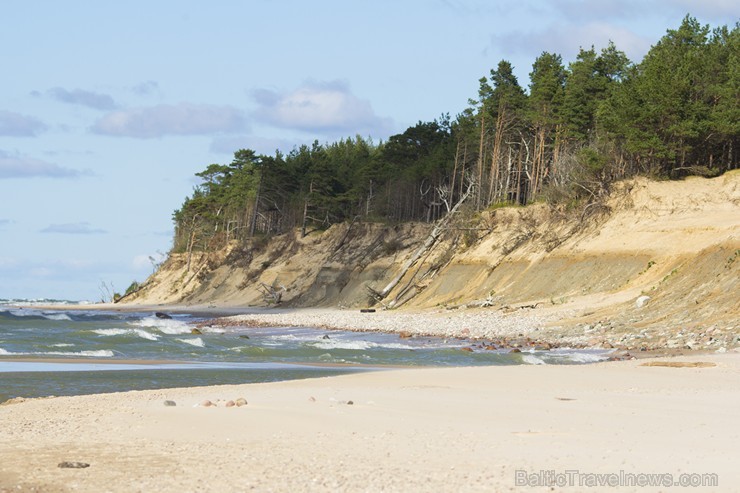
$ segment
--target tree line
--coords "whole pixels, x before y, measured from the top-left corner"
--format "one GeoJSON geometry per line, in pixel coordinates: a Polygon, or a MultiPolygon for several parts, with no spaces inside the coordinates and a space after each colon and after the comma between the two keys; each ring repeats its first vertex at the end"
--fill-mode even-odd
{"type": "Polygon", "coordinates": [[[382,143],[358,136],[329,143],[297,146],[286,154],[278,150],[274,155],[260,155],[249,149],[237,150],[230,164],[212,164],[196,175],[203,181],[172,216],[176,226],[174,251],[206,250],[229,241],[282,233],[299,227],[303,233],[355,218],[373,221],[433,221],[445,215],[474,184],[467,206],[477,211],[498,205],[527,204],[540,199],[562,204],[593,202],[606,194],[611,182],[640,174],[670,179],[691,175],[713,176],[738,167],[738,139],[740,132],[740,35],[738,26],[709,28],[688,15],[677,29],[668,31],[639,63],[633,63],[612,43],[602,50],[581,49],[574,61],[565,66],[560,55],[544,51],[533,63],[526,91],[515,77],[512,65],[504,59],[480,81],[478,93],[454,119],[447,113],[430,122],[420,122],[382,143]]]}

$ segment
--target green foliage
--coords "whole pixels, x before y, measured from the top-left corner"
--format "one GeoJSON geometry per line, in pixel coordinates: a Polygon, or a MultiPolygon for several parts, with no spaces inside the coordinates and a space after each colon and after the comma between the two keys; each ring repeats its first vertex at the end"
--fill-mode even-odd
{"type": "Polygon", "coordinates": [[[174,252],[204,251],[237,240],[244,247],[249,239],[264,238],[300,227],[304,234],[355,218],[392,223],[411,220],[434,221],[446,213],[462,196],[470,180],[475,182],[473,210],[479,211],[500,205],[523,204],[543,199],[552,204],[587,207],[604,196],[611,181],[643,173],[672,178],[692,174],[712,176],[737,167],[740,148],[740,32],[738,26],[709,29],[688,15],[677,29],[668,31],[639,63],[634,64],[612,43],[602,50],[582,49],[566,69],[560,54],[544,52],[533,61],[527,93],[518,82],[511,63],[502,59],[487,77],[479,78],[477,95],[455,119],[446,114],[432,121],[421,121],[380,143],[359,136],[296,147],[286,154],[260,155],[249,149],[237,150],[229,164],[211,164],[196,175],[201,181],[173,216],[176,228],[174,252]]]}
{"type": "Polygon", "coordinates": [[[141,286],[139,282],[134,280],[128,287],[125,291],[124,295],[128,295],[134,292],[139,290],[141,286]]]}
{"type": "Polygon", "coordinates": [[[710,32],[709,26],[702,26],[693,18],[687,16],[677,30],[670,30],[649,52],[641,63],[628,72],[623,83],[615,89],[601,111],[605,128],[612,137],[624,143],[624,149],[644,164],[643,170],[670,176],[681,176],[697,166],[720,167],[730,169],[737,167],[737,151],[740,115],[740,76],[738,72],[738,25],[731,31],[724,27],[710,32]]]}

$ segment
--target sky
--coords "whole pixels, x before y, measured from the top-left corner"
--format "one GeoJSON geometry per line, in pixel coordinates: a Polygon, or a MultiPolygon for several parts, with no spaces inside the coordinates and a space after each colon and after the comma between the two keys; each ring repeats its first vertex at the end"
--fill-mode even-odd
{"type": "Polygon", "coordinates": [[[635,62],[670,29],[677,28],[688,13],[704,24],[735,26],[740,12],[734,0],[310,0],[251,0],[94,2],[87,0],[4,0],[0,20],[0,299],[36,298],[99,301],[112,290],[122,292],[134,280],[143,281],[172,246],[172,215],[199,182],[193,175],[213,163],[230,163],[235,151],[246,147],[268,155],[318,140],[323,143],[360,134],[379,142],[421,121],[429,121],[445,113],[457,116],[477,94],[478,80],[504,59],[513,63],[520,84],[526,88],[533,61],[544,51],[560,53],[566,63],[573,61],[580,47],[602,49],[611,40],[635,62]]]}

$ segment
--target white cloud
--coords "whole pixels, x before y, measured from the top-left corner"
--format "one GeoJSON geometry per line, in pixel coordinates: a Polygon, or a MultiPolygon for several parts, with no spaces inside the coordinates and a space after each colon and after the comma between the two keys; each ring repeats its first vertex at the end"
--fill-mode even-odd
{"type": "Polygon", "coordinates": [[[295,139],[291,140],[285,139],[250,136],[237,136],[235,137],[226,137],[214,139],[210,147],[211,152],[225,154],[232,154],[236,151],[242,149],[250,149],[255,150],[258,154],[273,155],[277,149],[284,153],[290,152],[294,146],[304,143],[308,144],[309,142],[299,142],[295,139]]]}
{"type": "Polygon", "coordinates": [[[98,134],[139,138],[155,138],[171,135],[207,135],[232,132],[242,130],[245,125],[242,113],[235,108],[228,106],[219,106],[200,104],[180,103],[176,105],[160,105],[149,107],[128,109],[109,113],[94,124],[92,131],[98,134]]]}
{"type": "Polygon", "coordinates": [[[113,99],[110,95],[92,92],[80,89],[68,90],[60,87],[56,87],[47,91],[50,96],[56,100],[61,102],[89,107],[94,109],[103,110],[109,110],[114,109],[116,105],[113,99]]]}
{"type": "Polygon", "coordinates": [[[87,174],[74,169],[61,167],[55,164],[32,158],[10,154],[0,150],[0,179],[19,178],[47,177],[54,178],[74,178],[87,174]]]}
{"type": "Polygon", "coordinates": [[[498,50],[507,54],[516,54],[521,53],[531,57],[531,64],[544,51],[562,55],[565,62],[574,61],[580,48],[589,49],[592,45],[598,50],[607,46],[609,41],[613,41],[617,49],[624,51],[632,61],[639,61],[647,52],[654,41],[640,36],[629,30],[611,24],[594,22],[578,26],[562,24],[554,25],[542,31],[525,33],[506,33],[492,36],[492,42],[498,50]]]}
{"type": "Polygon", "coordinates": [[[12,112],[0,110],[0,136],[23,137],[33,137],[46,130],[48,126],[41,121],[33,117],[27,116],[12,112]]]}
{"type": "Polygon", "coordinates": [[[40,232],[45,233],[72,234],[81,234],[85,235],[90,234],[102,234],[107,233],[105,230],[92,227],[88,222],[80,222],[76,223],[52,224],[41,230],[40,232]]]}
{"type": "Polygon", "coordinates": [[[328,131],[356,133],[364,134],[369,133],[384,134],[392,128],[392,121],[387,118],[382,118],[376,115],[369,101],[359,98],[352,94],[347,84],[340,81],[318,83],[309,81],[297,89],[287,92],[277,92],[264,89],[254,92],[254,97],[259,107],[255,114],[259,119],[277,127],[310,131],[328,131]]]}

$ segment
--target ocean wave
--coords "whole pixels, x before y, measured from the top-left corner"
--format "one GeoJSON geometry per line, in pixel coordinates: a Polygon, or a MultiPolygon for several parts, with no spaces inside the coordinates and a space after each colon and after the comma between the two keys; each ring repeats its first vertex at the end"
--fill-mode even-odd
{"type": "Polygon", "coordinates": [[[191,333],[192,327],[185,322],[173,319],[161,319],[154,316],[150,316],[134,321],[129,322],[130,325],[146,328],[155,329],[165,334],[172,335],[186,334],[191,333]]]}
{"type": "Polygon", "coordinates": [[[8,316],[12,318],[33,318],[50,320],[55,321],[68,321],[72,320],[68,314],[60,312],[45,312],[35,309],[12,308],[10,309],[0,309],[0,315],[8,316]]]}
{"type": "Polygon", "coordinates": [[[521,359],[523,363],[533,365],[543,365],[547,364],[544,360],[532,354],[522,354],[522,355],[521,359]]]}
{"type": "Polygon", "coordinates": [[[110,329],[98,329],[92,330],[92,332],[102,336],[111,336],[130,335],[153,341],[159,340],[160,336],[151,333],[143,329],[130,329],[112,328],[110,329]]]}
{"type": "Polygon", "coordinates": [[[177,340],[184,343],[189,344],[193,346],[200,347],[205,347],[204,341],[201,338],[197,337],[199,338],[189,339],[184,339],[180,338],[175,340],[177,340]]]}
{"type": "Polygon", "coordinates": [[[582,350],[572,350],[565,349],[561,350],[552,351],[547,355],[549,359],[555,362],[582,363],[593,363],[607,360],[609,355],[608,351],[598,351],[589,352],[582,350]]]}
{"type": "Polygon", "coordinates": [[[357,350],[366,350],[376,348],[410,350],[415,348],[407,345],[396,343],[377,343],[363,340],[353,341],[333,339],[328,339],[312,343],[311,345],[319,349],[334,349],[357,350]]]}
{"type": "Polygon", "coordinates": [[[22,298],[14,298],[12,299],[0,299],[0,306],[7,305],[22,305],[26,306],[41,305],[80,305],[91,304],[91,302],[87,301],[62,300],[45,298],[30,299],[22,298]]]}
{"type": "Polygon", "coordinates": [[[32,352],[10,352],[1,348],[0,349],[0,355],[11,356],[74,356],[97,357],[114,357],[114,352],[110,350],[87,350],[75,352],[48,351],[32,352]]]}

